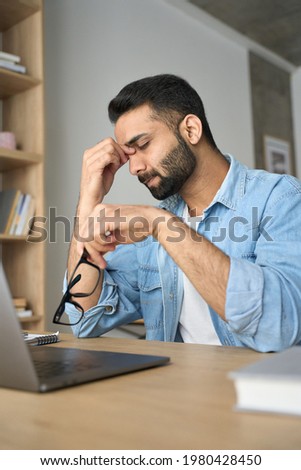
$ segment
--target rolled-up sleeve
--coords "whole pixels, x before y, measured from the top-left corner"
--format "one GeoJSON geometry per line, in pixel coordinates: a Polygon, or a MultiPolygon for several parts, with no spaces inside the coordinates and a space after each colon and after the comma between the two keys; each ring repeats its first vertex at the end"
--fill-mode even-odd
{"type": "Polygon", "coordinates": [[[264,278],[262,270],[259,266],[240,259],[230,258],[230,270],[227,290],[226,307],[226,318],[231,329],[237,333],[246,334],[250,336],[254,335],[257,331],[258,323],[262,314],[262,301],[264,286],[264,278]]]}
{"type": "Polygon", "coordinates": [[[271,223],[266,227],[270,237],[266,237],[260,232],[254,252],[254,263],[245,259],[231,258],[230,271],[227,288],[225,313],[228,327],[244,345],[260,351],[278,351],[301,342],[301,241],[300,237],[301,217],[301,203],[300,192],[292,190],[290,193],[284,194],[277,202],[267,208],[271,223]]]}
{"type": "MultiPolygon", "coordinates": [[[[135,249],[134,245],[128,246],[119,246],[107,259],[107,267],[103,272],[103,279],[102,290],[96,305],[87,310],[79,324],[72,326],[73,333],[79,337],[97,337],[118,326],[135,320],[141,317],[139,305],[139,292],[137,288],[137,271],[135,249]]],[[[71,322],[78,318],[78,311],[72,304],[68,303],[65,310],[69,317],[71,322]]],[[[64,292],[67,287],[67,281],[65,275],[64,284],[64,292]]]]}

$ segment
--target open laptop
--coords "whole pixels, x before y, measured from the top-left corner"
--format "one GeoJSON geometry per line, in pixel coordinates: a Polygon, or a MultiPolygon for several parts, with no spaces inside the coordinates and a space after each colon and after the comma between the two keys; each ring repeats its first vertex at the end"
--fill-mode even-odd
{"type": "Polygon", "coordinates": [[[43,392],[118,375],[165,364],[169,361],[169,357],[87,350],[49,346],[29,346],[25,343],[19,323],[15,313],[11,296],[1,261],[0,262],[0,386],[37,392],[43,392]]]}

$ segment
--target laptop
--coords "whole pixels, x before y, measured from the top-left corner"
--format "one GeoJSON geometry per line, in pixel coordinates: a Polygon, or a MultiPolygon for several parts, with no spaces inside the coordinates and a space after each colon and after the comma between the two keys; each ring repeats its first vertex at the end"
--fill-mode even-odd
{"type": "Polygon", "coordinates": [[[36,392],[43,392],[93,381],[166,364],[170,358],[163,356],[159,356],[102,351],[84,350],[72,348],[50,346],[30,346],[25,343],[20,325],[15,313],[12,299],[1,261],[0,263],[0,386],[36,392]]]}

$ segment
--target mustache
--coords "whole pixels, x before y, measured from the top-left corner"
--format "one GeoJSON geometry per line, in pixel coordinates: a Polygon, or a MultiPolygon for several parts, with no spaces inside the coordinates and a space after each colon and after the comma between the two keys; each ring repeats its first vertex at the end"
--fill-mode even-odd
{"type": "Polygon", "coordinates": [[[138,179],[140,183],[144,184],[149,180],[154,177],[158,176],[160,177],[162,176],[158,171],[154,170],[152,171],[147,172],[138,175],[138,179]]]}

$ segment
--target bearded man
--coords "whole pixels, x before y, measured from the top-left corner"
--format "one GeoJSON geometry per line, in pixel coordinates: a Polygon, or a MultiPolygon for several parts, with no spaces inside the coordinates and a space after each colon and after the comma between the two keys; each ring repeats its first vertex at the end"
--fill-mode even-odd
{"type": "Polygon", "coordinates": [[[109,116],[115,127],[115,138],[106,138],[85,152],[74,234],[70,247],[64,298],[54,318],[55,323],[63,323],[65,315],[76,336],[99,336],[113,328],[143,318],[147,339],[249,347],[259,351],[277,351],[301,342],[301,184],[292,176],[271,174],[262,170],[252,170],[241,164],[230,155],[225,155],[218,149],[211,132],[200,96],[186,81],[174,75],[164,74],[141,79],[125,86],[109,105],[109,116]],[[157,207],[142,205],[111,205],[102,203],[113,183],[116,172],[128,162],[131,174],[137,177],[161,203],[157,207]]]}

